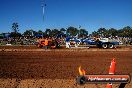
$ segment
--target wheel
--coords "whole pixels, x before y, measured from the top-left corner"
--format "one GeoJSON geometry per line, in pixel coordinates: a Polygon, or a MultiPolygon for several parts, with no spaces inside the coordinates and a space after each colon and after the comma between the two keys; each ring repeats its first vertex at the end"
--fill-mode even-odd
{"type": "Polygon", "coordinates": [[[89,49],[91,47],[89,46],[86,48],[89,49]]]}
{"type": "Polygon", "coordinates": [[[86,44],[87,49],[91,48],[90,47],[90,45],[88,44],[86,44]]]}
{"type": "Polygon", "coordinates": [[[79,76],[76,80],[77,84],[82,85],[86,83],[86,78],[83,76],[79,76]]]}
{"type": "Polygon", "coordinates": [[[130,45],[132,45],[132,42],[130,42],[130,45]]]}
{"type": "Polygon", "coordinates": [[[114,48],[114,45],[113,44],[109,44],[108,46],[110,49],[114,48]]]}
{"type": "Polygon", "coordinates": [[[38,48],[42,48],[43,46],[39,44],[38,43],[38,48]]]}
{"type": "Polygon", "coordinates": [[[106,44],[102,44],[102,46],[104,49],[108,48],[108,45],[106,44]]]}

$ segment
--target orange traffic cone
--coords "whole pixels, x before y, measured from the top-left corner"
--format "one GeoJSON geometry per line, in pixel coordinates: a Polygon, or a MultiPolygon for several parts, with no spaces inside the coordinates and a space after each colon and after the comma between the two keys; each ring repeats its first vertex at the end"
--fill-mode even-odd
{"type": "MultiPolygon", "coordinates": [[[[115,67],[116,61],[115,63],[115,58],[113,58],[111,62],[110,69],[109,70],[109,74],[114,74],[115,72],[115,67]]],[[[107,84],[106,88],[112,88],[112,83],[108,83],[110,84],[107,84]]]]}
{"type": "Polygon", "coordinates": [[[114,74],[115,72],[115,67],[116,61],[115,63],[115,58],[113,58],[113,61],[112,59],[109,71],[109,74],[114,74]]]}
{"type": "Polygon", "coordinates": [[[107,84],[106,88],[112,88],[112,84],[108,83],[110,84],[107,84]]]}

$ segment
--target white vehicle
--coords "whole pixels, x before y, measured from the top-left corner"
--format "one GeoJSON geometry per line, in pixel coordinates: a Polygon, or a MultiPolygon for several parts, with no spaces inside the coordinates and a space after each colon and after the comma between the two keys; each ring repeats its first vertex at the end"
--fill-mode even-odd
{"type": "Polygon", "coordinates": [[[7,44],[5,45],[10,46],[12,45],[7,43],[7,44]]]}

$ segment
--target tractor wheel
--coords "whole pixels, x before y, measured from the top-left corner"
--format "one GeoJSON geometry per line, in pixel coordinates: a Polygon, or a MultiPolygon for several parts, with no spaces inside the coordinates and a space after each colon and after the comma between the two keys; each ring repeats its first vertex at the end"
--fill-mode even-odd
{"type": "Polygon", "coordinates": [[[130,42],[130,45],[132,45],[132,42],[130,42]]]}
{"type": "Polygon", "coordinates": [[[86,78],[83,76],[79,76],[79,78],[78,76],[76,80],[77,84],[82,85],[86,83],[86,78]]]}
{"type": "Polygon", "coordinates": [[[114,48],[114,45],[113,44],[109,44],[108,46],[110,49],[114,48]]]}
{"type": "Polygon", "coordinates": [[[51,46],[51,49],[55,49],[57,47],[55,46],[51,46]]]}
{"type": "Polygon", "coordinates": [[[42,48],[43,46],[39,44],[38,43],[38,48],[42,48]]]}
{"type": "Polygon", "coordinates": [[[37,47],[40,48],[40,44],[38,44],[37,47]]]}
{"type": "Polygon", "coordinates": [[[58,43],[54,41],[52,41],[50,45],[50,49],[51,48],[53,49],[58,48],[58,43]]]}
{"type": "Polygon", "coordinates": [[[102,44],[102,46],[104,49],[108,48],[108,45],[106,44],[102,44]]]}

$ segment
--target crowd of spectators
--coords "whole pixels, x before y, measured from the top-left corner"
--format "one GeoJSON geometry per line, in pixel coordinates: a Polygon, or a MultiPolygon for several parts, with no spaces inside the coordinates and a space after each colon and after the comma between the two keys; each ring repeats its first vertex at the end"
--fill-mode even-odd
{"type": "MultiPolygon", "coordinates": [[[[35,44],[40,37],[36,37],[32,36],[33,37],[29,36],[31,37],[22,37],[10,38],[12,37],[5,38],[1,38],[0,41],[0,45],[5,45],[9,44],[14,45],[35,45],[35,44]]],[[[123,43],[121,44],[125,44],[125,45],[129,43],[130,40],[131,42],[132,38],[121,37],[117,37],[113,39],[117,39],[121,42],[123,43]]],[[[65,45],[67,40],[68,40],[68,38],[62,37],[58,38],[56,38],[54,39],[58,39],[57,40],[60,45],[65,45]]],[[[50,38],[52,37],[47,37],[50,38]]],[[[53,39],[53,38],[55,37],[51,38],[53,39]]]]}
{"type": "MultiPolygon", "coordinates": [[[[8,44],[13,45],[35,45],[35,43],[36,43],[38,39],[42,38],[44,37],[35,37],[31,36],[33,37],[22,37],[10,38],[12,37],[5,38],[1,38],[0,41],[0,45],[10,45],[8,44]]],[[[55,39],[56,39],[58,43],[63,45],[64,43],[65,45],[65,38],[63,37],[61,38],[54,38],[55,39]]],[[[49,39],[51,39],[51,37],[46,37],[49,39]]],[[[52,38],[52,39],[53,39],[53,38],[52,38]]]]}

